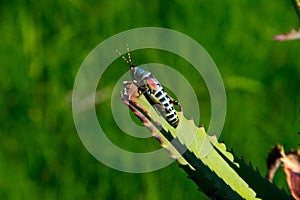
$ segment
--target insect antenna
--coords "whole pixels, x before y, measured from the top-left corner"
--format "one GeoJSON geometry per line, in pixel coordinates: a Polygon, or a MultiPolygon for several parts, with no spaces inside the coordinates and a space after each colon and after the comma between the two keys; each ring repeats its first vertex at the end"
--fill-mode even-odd
{"type": "Polygon", "coordinates": [[[127,52],[128,60],[124,55],[123,56],[119,50],[116,50],[116,51],[120,56],[123,60],[125,60],[126,63],[129,64],[131,70],[132,69],[136,66],[132,63],[130,52],[128,45],[127,43],[127,47],[126,50],[127,48],[127,52]]]}
{"type": "Polygon", "coordinates": [[[129,63],[132,63],[131,56],[130,57],[130,52],[128,44],[127,45],[127,49],[126,47],[127,51],[127,52],[129,63]]]}
{"type": "Polygon", "coordinates": [[[116,50],[116,54],[117,52],[123,60],[128,64],[130,64],[130,63],[126,58],[124,55],[123,56],[119,50],[116,50]]]}

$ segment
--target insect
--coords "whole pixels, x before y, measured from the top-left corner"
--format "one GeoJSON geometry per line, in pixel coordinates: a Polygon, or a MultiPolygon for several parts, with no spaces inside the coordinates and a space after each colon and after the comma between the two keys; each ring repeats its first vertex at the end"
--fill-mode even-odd
{"type": "Polygon", "coordinates": [[[116,51],[123,59],[129,66],[131,71],[132,82],[137,86],[139,95],[138,96],[144,95],[148,101],[155,109],[159,114],[163,116],[169,124],[175,128],[179,125],[179,119],[177,115],[173,105],[180,105],[179,102],[166,93],[164,89],[156,78],[152,74],[151,72],[144,70],[144,69],[133,64],[131,58],[129,49],[127,46],[127,51],[128,59],[117,50],[116,51]]]}

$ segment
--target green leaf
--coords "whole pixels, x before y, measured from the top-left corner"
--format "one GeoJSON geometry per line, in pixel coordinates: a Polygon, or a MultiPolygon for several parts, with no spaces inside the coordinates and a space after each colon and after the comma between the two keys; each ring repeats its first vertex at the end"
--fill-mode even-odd
{"type": "Polygon", "coordinates": [[[137,89],[135,85],[127,81],[122,97],[125,104],[131,108],[136,116],[140,118],[142,122],[151,132],[151,134],[161,142],[161,146],[170,152],[171,157],[175,158],[188,175],[206,195],[214,199],[290,199],[287,195],[270,183],[242,161],[226,150],[225,144],[218,142],[216,137],[206,134],[204,127],[197,128],[193,121],[185,119],[182,112],[177,112],[179,119],[179,123],[177,128],[170,126],[164,118],[157,113],[143,95],[138,97],[137,89]],[[273,196],[275,194],[279,196],[273,196]],[[271,196],[273,198],[267,198],[271,196]]]}

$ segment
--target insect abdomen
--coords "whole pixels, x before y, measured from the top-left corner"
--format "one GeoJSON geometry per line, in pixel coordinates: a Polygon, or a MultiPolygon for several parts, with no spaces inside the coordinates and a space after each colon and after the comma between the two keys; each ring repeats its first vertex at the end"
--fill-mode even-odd
{"type": "MultiPolygon", "coordinates": [[[[170,100],[170,98],[161,86],[162,85],[158,84],[157,85],[159,89],[154,91],[154,94],[153,94],[155,97],[157,102],[159,102],[164,110],[164,113],[161,113],[165,118],[168,123],[175,128],[177,127],[179,123],[179,119],[177,115],[173,105],[170,100]]],[[[153,97],[152,98],[153,100],[153,97]]]]}

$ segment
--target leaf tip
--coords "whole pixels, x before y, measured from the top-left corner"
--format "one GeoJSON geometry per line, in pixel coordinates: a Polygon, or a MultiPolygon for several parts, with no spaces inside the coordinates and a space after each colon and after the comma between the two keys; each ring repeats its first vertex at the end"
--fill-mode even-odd
{"type": "Polygon", "coordinates": [[[290,32],[274,36],[273,39],[273,40],[278,41],[284,41],[291,40],[300,39],[300,29],[298,30],[292,29],[290,32]]]}

